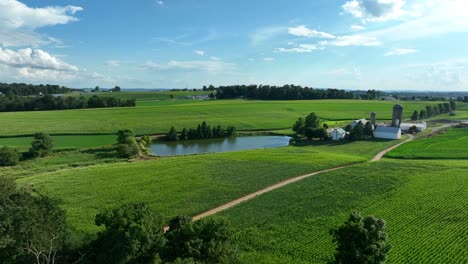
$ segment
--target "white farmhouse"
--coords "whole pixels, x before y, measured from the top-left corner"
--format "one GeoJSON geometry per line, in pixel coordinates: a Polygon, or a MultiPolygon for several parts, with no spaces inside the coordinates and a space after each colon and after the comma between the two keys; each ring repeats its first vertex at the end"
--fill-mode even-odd
{"type": "Polygon", "coordinates": [[[331,133],[332,140],[337,141],[345,138],[345,137],[347,133],[346,131],[341,128],[335,128],[331,133]]]}
{"type": "Polygon", "coordinates": [[[401,129],[398,127],[381,126],[377,126],[375,130],[374,131],[374,136],[375,138],[392,139],[400,139],[401,137],[401,129]]]}

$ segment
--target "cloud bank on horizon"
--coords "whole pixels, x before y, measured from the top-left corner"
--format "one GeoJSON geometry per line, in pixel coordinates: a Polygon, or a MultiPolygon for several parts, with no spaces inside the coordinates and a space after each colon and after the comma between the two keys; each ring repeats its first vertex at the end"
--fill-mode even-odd
{"type": "Polygon", "coordinates": [[[209,0],[193,3],[178,0],[166,1],[143,0],[137,4],[126,1],[117,1],[111,6],[101,1],[74,1],[75,5],[56,6],[52,0],[0,0],[0,82],[54,83],[76,87],[113,86],[147,88],[177,88],[189,86],[240,84],[264,84],[279,85],[291,83],[316,87],[332,87],[348,89],[451,90],[468,91],[468,51],[465,46],[468,41],[468,0],[349,0],[319,1],[299,0],[294,2],[279,0],[267,6],[258,1],[241,0],[231,3],[209,0]]]}

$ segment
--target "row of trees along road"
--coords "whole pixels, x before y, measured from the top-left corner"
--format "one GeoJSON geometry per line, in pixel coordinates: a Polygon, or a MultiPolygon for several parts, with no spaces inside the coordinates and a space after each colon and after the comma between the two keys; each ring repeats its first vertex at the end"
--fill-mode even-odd
{"type": "Polygon", "coordinates": [[[118,107],[134,107],[136,103],[135,99],[121,99],[113,97],[99,97],[95,95],[90,97],[84,97],[82,96],[78,97],[74,96],[60,97],[55,97],[51,95],[45,95],[40,97],[27,97],[15,96],[11,97],[5,96],[0,97],[0,112],[25,111],[57,110],[74,109],[95,108],[118,107]]]}
{"type": "Polygon", "coordinates": [[[433,117],[442,114],[453,113],[456,109],[456,101],[452,100],[451,100],[447,103],[440,103],[437,105],[431,106],[427,106],[423,109],[419,111],[415,110],[412,115],[411,120],[415,121],[433,117]]]}
{"type": "Polygon", "coordinates": [[[202,124],[198,124],[197,128],[191,128],[189,129],[183,128],[179,136],[175,127],[171,127],[165,138],[170,141],[185,140],[208,139],[212,138],[216,138],[235,137],[237,134],[237,129],[233,126],[228,126],[226,129],[219,125],[211,127],[206,121],[203,121],[202,124]]]}

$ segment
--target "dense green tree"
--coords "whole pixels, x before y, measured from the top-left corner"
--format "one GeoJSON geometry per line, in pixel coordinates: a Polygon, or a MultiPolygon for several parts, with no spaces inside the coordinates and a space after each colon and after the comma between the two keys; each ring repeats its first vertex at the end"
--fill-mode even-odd
{"type": "Polygon", "coordinates": [[[35,158],[38,157],[44,157],[48,155],[52,150],[53,148],[53,144],[52,139],[48,134],[40,132],[41,133],[35,133],[29,151],[30,156],[35,158]]]}
{"type": "Polygon", "coordinates": [[[233,137],[237,136],[237,131],[236,127],[232,126],[228,126],[226,129],[226,136],[229,137],[233,137]]]}
{"type": "Polygon", "coordinates": [[[133,130],[129,129],[122,129],[117,132],[117,140],[118,144],[125,144],[129,142],[134,140],[134,134],[133,130]]]}
{"type": "Polygon", "coordinates": [[[180,140],[187,140],[189,139],[188,134],[188,132],[186,128],[182,128],[184,129],[182,130],[180,136],[180,140]]]}
{"type": "Polygon", "coordinates": [[[61,209],[57,200],[51,199],[36,193],[32,193],[29,189],[23,188],[18,188],[12,178],[0,177],[0,262],[5,264],[22,263],[34,263],[38,264],[47,263],[55,263],[60,256],[60,252],[65,245],[67,234],[66,217],[65,212],[61,209]]]}
{"type": "Polygon", "coordinates": [[[147,147],[151,145],[152,141],[151,137],[148,135],[144,135],[141,137],[141,141],[143,145],[147,147]]]}
{"type": "Polygon", "coordinates": [[[193,222],[190,217],[176,217],[170,221],[169,231],[165,234],[167,242],[161,256],[164,261],[180,263],[186,263],[188,262],[176,262],[179,261],[189,261],[188,263],[193,263],[193,261],[203,263],[234,263],[237,259],[237,254],[230,240],[232,233],[227,222],[223,220],[215,219],[204,219],[193,222]]]}
{"type": "Polygon", "coordinates": [[[131,158],[136,156],[140,153],[140,149],[138,145],[134,136],[134,132],[130,129],[122,129],[117,132],[117,143],[116,150],[119,157],[124,158],[131,158]]]}
{"type": "Polygon", "coordinates": [[[317,128],[307,127],[305,130],[305,136],[309,139],[317,138],[318,139],[324,139],[328,138],[328,134],[325,128],[317,128]]]}
{"type": "Polygon", "coordinates": [[[103,226],[105,229],[99,233],[97,239],[91,244],[92,250],[92,254],[91,258],[93,263],[139,264],[142,263],[152,263],[159,258],[158,256],[165,243],[162,218],[146,205],[141,203],[124,205],[119,208],[102,212],[97,215],[95,221],[97,226],[103,226]]]}
{"type": "Polygon", "coordinates": [[[4,146],[5,147],[0,148],[0,166],[16,166],[19,161],[20,157],[20,153],[15,149],[4,146]]]}
{"type": "Polygon", "coordinates": [[[319,128],[320,126],[320,118],[316,114],[315,112],[311,112],[305,119],[304,123],[305,128],[311,127],[312,128],[319,128]]]}
{"type": "Polygon", "coordinates": [[[296,131],[296,134],[304,134],[305,132],[305,122],[304,118],[300,117],[295,123],[292,128],[295,133],[296,131]]]}
{"type": "Polygon", "coordinates": [[[176,130],[174,126],[172,126],[169,131],[166,135],[166,138],[167,140],[176,141],[178,140],[178,135],[176,130]]]}
{"type": "Polygon", "coordinates": [[[451,99],[449,103],[450,105],[450,111],[455,111],[456,109],[456,101],[455,101],[451,99]]]}
{"type": "Polygon", "coordinates": [[[335,263],[340,264],[377,264],[384,263],[387,258],[387,254],[391,247],[387,243],[386,223],[382,219],[378,219],[372,216],[363,217],[354,211],[345,223],[336,229],[330,231],[336,244],[335,263]]]}
{"type": "Polygon", "coordinates": [[[359,140],[363,138],[364,136],[364,124],[363,126],[362,122],[359,122],[351,129],[349,137],[350,140],[359,140]]]}
{"type": "Polygon", "coordinates": [[[422,120],[426,118],[427,116],[426,109],[425,111],[424,109],[420,111],[419,115],[419,119],[422,120]]]}
{"type": "Polygon", "coordinates": [[[427,118],[429,118],[433,117],[434,113],[433,115],[433,107],[431,106],[426,106],[426,114],[427,118]]]}
{"type": "Polygon", "coordinates": [[[417,121],[419,117],[419,114],[417,110],[415,110],[412,115],[411,120],[413,121],[417,121]]]}
{"type": "Polygon", "coordinates": [[[433,115],[434,116],[439,115],[440,114],[439,109],[440,108],[436,105],[434,105],[433,108],[433,113],[432,111],[433,115]]]}
{"type": "Polygon", "coordinates": [[[116,86],[111,90],[114,92],[120,92],[121,90],[122,89],[118,86],[116,86]]]}
{"type": "Polygon", "coordinates": [[[371,137],[372,139],[373,135],[373,128],[371,123],[369,122],[368,122],[364,125],[363,132],[363,136],[367,137],[371,137]]]}

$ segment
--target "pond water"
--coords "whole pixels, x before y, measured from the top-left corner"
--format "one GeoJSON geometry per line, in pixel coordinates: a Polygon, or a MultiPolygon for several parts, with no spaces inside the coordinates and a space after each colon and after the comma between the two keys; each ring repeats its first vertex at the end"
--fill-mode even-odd
{"type": "Polygon", "coordinates": [[[234,151],[256,149],[273,148],[290,145],[289,144],[290,137],[284,136],[249,136],[245,137],[240,137],[216,139],[183,141],[159,142],[151,145],[150,149],[152,154],[163,156],[185,155],[206,153],[221,152],[229,152],[234,151]]]}

